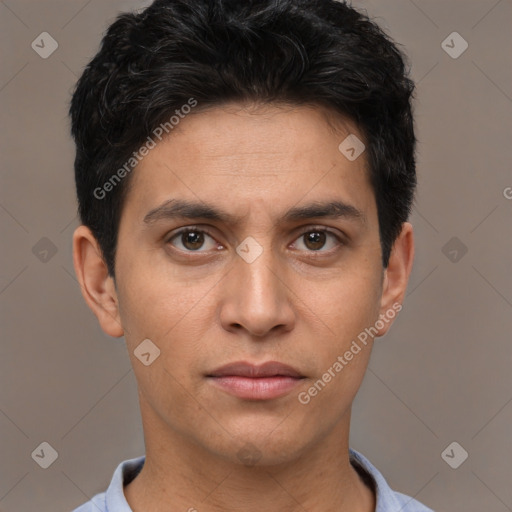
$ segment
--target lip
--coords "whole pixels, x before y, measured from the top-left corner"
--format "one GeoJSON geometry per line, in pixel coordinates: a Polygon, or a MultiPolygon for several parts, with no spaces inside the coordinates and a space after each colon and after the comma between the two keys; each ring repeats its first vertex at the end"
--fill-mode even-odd
{"type": "Polygon", "coordinates": [[[288,365],[275,361],[269,361],[262,364],[258,365],[243,361],[236,362],[227,364],[211,372],[208,376],[213,377],[235,376],[252,378],[284,376],[288,377],[299,378],[303,377],[298,370],[288,365]]]}
{"type": "Polygon", "coordinates": [[[246,400],[269,400],[288,394],[306,377],[291,366],[275,361],[271,361],[257,365],[242,361],[225,365],[211,372],[207,376],[212,384],[230,394],[246,400]]]}

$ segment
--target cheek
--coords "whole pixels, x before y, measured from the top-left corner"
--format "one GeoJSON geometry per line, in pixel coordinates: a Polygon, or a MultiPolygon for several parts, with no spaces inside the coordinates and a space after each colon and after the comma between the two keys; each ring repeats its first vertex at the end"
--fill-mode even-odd
{"type": "Polygon", "coordinates": [[[212,302],[215,282],[211,276],[193,282],[187,279],[178,279],[163,268],[145,265],[136,265],[133,261],[129,267],[121,268],[125,272],[120,272],[119,303],[121,320],[125,329],[125,339],[135,372],[142,389],[147,398],[158,389],[172,389],[177,403],[182,384],[187,388],[194,384],[191,380],[191,372],[204,352],[204,344],[208,337],[204,331],[211,328],[215,308],[212,302]],[[160,351],[158,358],[149,366],[143,366],[133,353],[144,339],[150,339],[160,351]]]}
{"type": "Polygon", "coordinates": [[[364,338],[366,329],[373,325],[378,317],[379,296],[377,292],[378,287],[372,278],[364,281],[346,279],[346,281],[333,283],[327,288],[324,296],[318,294],[314,299],[322,312],[322,321],[326,324],[321,331],[324,335],[318,336],[318,329],[313,328],[315,342],[314,347],[305,345],[304,358],[309,352],[309,360],[313,359],[314,373],[307,387],[297,399],[305,408],[304,412],[310,412],[308,421],[316,428],[330,428],[333,422],[339,421],[349,408],[363,380],[371,353],[372,338],[364,338]],[[319,414],[311,414],[313,408],[319,414]]]}
{"type": "Polygon", "coordinates": [[[128,332],[128,337],[133,339],[141,337],[164,341],[175,331],[191,325],[186,321],[191,312],[195,314],[197,308],[201,309],[201,304],[208,293],[209,287],[209,279],[193,282],[183,279],[179,279],[169,272],[169,267],[160,268],[156,266],[137,264],[133,262],[126,268],[121,267],[119,274],[121,281],[119,288],[119,306],[122,322],[128,332]]]}
{"type": "Polygon", "coordinates": [[[168,408],[163,414],[180,414],[194,406],[190,401],[190,395],[186,390],[191,388],[191,370],[202,352],[201,345],[205,338],[200,330],[202,325],[211,325],[211,322],[202,321],[207,314],[208,302],[205,297],[205,290],[156,277],[147,272],[134,273],[133,267],[128,279],[122,281],[119,292],[119,304],[122,323],[126,326],[125,333],[126,344],[139,387],[147,402],[156,410],[160,407],[168,408]],[[148,338],[159,350],[159,356],[147,366],[136,356],[138,346],[148,338]],[[166,394],[173,397],[172,403],[167,400],[162,400],[162,390],[167,390],[166,394]]]}
{"type": "Polygon", "coordinates": [[[310,316],[317,316],[324,326],[323,330],[335,337],[342,343],[374,323],[378,316],[380,302],[382,277],[378,266],[370,264],[349,268],[337,269],[337,274],[321,283],[313,283],[309,286],[303,288],[301,293],[304,304],[311,310],[310,316]]]}
{"type": "Polygon", "coordinates": [[[371,352],[372,340],[364,331],[372,326],[378,319],[381,277],[377,267],[367,266],[366,271],[359,269],[327,282],[321,287],[312,287],[306,291],[304,298],[307,304],[302,315],[309,315],[310,335],[315,341],[313,345],[304,346],[304,358],[309,353],[309,358],[314,360],[314,382],[319,382],[315,389],[311,390],[312,394],[318,393],[317,405],[323,404],[328,408],[329,401],[333,400],[340,405],[338,412],[343,410],[342,403],[349,404],[355,395],[364,376],[371,352]],[[377,271],[370,271],[371,268],[377,268],[377,271]]]}

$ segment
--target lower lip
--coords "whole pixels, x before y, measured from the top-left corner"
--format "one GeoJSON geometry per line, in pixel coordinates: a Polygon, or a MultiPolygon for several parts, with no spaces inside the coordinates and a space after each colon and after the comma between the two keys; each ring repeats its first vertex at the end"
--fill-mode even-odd
{"type": "Polygon", "coordinates": [[[243,399],[254,400],[266,400],[276,398],[285,395],[295,388],[303,379],[284,376],[267,377],[253,378],[237,376],[224,376],[222,377],[210,377],[210,380],[216,385],[225,391],[233,395],[243,399]]]}

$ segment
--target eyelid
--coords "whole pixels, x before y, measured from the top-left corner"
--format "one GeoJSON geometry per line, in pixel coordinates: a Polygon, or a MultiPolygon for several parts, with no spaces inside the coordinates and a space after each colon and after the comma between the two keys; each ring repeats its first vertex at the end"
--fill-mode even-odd
{"type": "Polygon", "coordinates": [[[304,227],[306,228],[300,230],[298,236],[311,232],[326,232],[333,235],[337,237],[341,240],[344,236],[344,234],[338,230],[322,225],[312,225],[308,226],[304,227]]]}

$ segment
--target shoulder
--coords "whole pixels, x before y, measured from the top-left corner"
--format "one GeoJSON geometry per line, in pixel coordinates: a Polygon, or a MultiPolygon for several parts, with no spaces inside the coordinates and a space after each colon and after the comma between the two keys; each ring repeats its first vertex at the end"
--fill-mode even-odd
{"type": "Polygon", "coordinates": [[[400,510],[402,512],[435,512],[420,502],[404,494],[398,492],[394,492],[394,494],[401,507],[400,510]]]}
{"type": "Polygon", "coordinates": [[[83,504],[77,508],[71,512],[107,512],[106,503],[106,493],[104,492],[95,496],[89,501],[83,504]]]}
{"type": "Polygon", "coordinates": [[[143,456],[137,458],[123,461],[117,466],[107,491],[96,495],[89,501],[80,506],[71,512],[132,512],[125,498],[123,488],[136,477],[142,468],[146,458],[143,456]]]}
{"type": "Polygon", "coordinates": [[[352,449],[349,449],[350,461],[359,472],[364,472],[372,481],[376,498],[376,508],[375,512],[435,512],[411,497],[391,489],[383,476],[375,466],[362,454],[352,449]]]}

